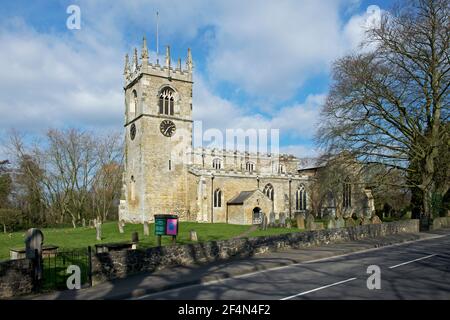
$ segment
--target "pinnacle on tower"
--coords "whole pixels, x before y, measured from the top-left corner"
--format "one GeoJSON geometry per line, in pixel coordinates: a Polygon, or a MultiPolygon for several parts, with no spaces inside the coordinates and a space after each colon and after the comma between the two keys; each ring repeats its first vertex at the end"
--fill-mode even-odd
{"type": "Polygon", "coordinates": [[[132,66],[133,68],[133,72],[137,70],[138,68],[138,53],[136,48],[134,48],[133,62],[132,66]]]}
{"type": "Polygon", "coordinates": [[[125,60],[124,73],[125,78],[127,78],[129,75],[130,73],[129,58],[128,52],[125,56],[125,60]]]}
{"type": "Polygon", "coordinates": [[[148,63],[148,57],[149,57],[147,45],[146,38],[144,35],[143,40],[143,42],[141,55],[142,63],[148,63]]]}
{"type": "Polygon", "coordinates": [[[166,67],[170,69],[170,63],[171,65],[170,58],[170,46],[166,46],[166,67]]]}
{"type": "Polygon", "coordinates": [[[179,57],[177,65],[177,70],[181,71],[181,60],[179,57]]]}
{"type": "Polygon", "coordinates": [[[186,62],[186,65],[189,72],[192,72],[193,66],[191,50],[192,49],[188,48],[188,54],[186,62]]]}

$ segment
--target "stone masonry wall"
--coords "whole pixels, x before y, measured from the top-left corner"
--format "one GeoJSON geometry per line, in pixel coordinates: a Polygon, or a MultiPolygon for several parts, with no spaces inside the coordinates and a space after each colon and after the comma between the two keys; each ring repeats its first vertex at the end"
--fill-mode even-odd
{"type": "Polygon", "coordinates": [[[14,260],[0,261],[0,299],[10,298],[12,297],[31,293],[33,289],[32,266],[31,260],[27,259],[20,259],[18,260],[14,260]]]}
{"type": "Polygon", "coordinates": [[[405,233],[419,232],[419,220],[409,220],[375,225],[364,225],[347,228],[312,231],[253,238],[244,238],[193,244],[149,248],[145,250],[124,250],[98,254],[93,257],[93,284],[117,278],[123,278],[129,275],[141,272],[151,272],[173,266],[202,264],[239,257],[247,257],[271,251],[290,248],[300,248],[331,243],[405,233]]]}

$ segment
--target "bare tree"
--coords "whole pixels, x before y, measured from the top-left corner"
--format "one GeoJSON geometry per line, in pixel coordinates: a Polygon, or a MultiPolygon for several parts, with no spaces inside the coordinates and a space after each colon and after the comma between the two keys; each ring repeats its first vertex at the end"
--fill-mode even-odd
{"type": "MultiPolygon", "coordinates": [[[[347,56],[335,62],[333,73],[333,84],[322,112],[321,126],[318,132],[318,141],[331,152],[350,151],[361,161],[368,164],[379,164],[407,172],[413,172],[416,179],[409,179],[403,186],[416,187],[422,190],[424,214],[430,217],[432,193],[437,192],[435,181],[437,160],[441,149],[448,147],[449,139],[448,124],[449,110],[449,78],[450,68],[449,47],[450,41],[449,0],[412,0],[402,2],[402,6],[392,12],[383,16],[380,25],[369,30],[366,44],[370,45],[371,51],[347,56]],[[415,162],[418,166],[410,166],[411,162],[415,162]]],[[[448,189],[448,180],[442,190],[448,189]]]]}
{"type": "Polygon", "coordinates": [[[123,157],[122,143],[121,135],[118,134],[109,136],[109,138],[100,142],[97,147],[97,154],[99,158],[100,164],[93,181],[91,189],[91,199],[92,211],[98,221],[107,221],[113,210],[117,212],[119,198],[121,190],[123,169],[122,165],[123,157]]]}
{"type": "MultiPolygon", "coordinates": [[[[111,164],[116,161],[118,174],[120,175],[121,159],[117,154],[122,154],[121,149],[118,145],[118,139],[111,135],[101,136],[88,132],[76,129],[60,130],[51,129],[47,132],[44,141],[34,143],[32,146],[26,146],[23,137],[16,132],[12,133],[10,139],[10,148],[21,167],[24,176],[36,186],[41,186],[43,191],[41,195],[50,216],[54,217],[56,223],[62,223],[69,217],[74,228],[81,222],[91,208],[92,192],[97,189],[98,180],[107,163],[111,164]],[[24,159],[32,159],[33,161],[19,161],[24,159]]],[[[105,184],[106,178],[103,178],[103,187],[108,188],[116,185],[109,181],[105,184]]],[[[103,214],[104,218],[108,214],[103,214]]]]}

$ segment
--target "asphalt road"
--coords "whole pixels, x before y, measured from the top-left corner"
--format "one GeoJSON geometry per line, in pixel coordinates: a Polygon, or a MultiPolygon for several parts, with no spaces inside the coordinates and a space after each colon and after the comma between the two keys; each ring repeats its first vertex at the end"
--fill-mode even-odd
{"type": "Polygon", "coordinates": [[[279,300],[302,299],[387,299],[391,300],[404,299],[441,299],[450,300],[450,232],[446,232],[439,238],[369,250],[352,254],[287,266],[204,284],[195,285],[148,295],[140,297],[140,299],[179,299],[212,300],[252,300],[256,299],[279,300]],[[372,275],[367,273],[368,266],[377,265],[380,269],[381,288],[369,290],[367,286],[367,280],[372,275]]]}

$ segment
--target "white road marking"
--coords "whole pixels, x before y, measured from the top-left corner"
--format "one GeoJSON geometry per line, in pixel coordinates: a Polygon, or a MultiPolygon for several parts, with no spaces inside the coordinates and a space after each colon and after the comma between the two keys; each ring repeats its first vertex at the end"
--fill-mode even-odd
{"type": "Polygon", "coordinates": [[[341,258],[365,253],[375,251],[386,249],[392,247],[402,246],[417,242],[420,242],[429,240],[433,240],[445,237],[450,236],[450,235],[442,235],[432,236],[425,238],[403,242],[379,247],[366,249],[335,256],[326,257],[288,265],[276,267],[244,274],[239,275],[221,279],[213,280],[196,284],[189,285],[182,287],[160,291],[143,295],[142,296],[129,298],[129,300],[139,300],[148,298],[165,293],[202,286],[214,285],[214,284],[226,282],[235,279],[244,278],[252,276],[257,274],[280,270],[313,263],[325,261],[333,260],[341,258]]]}
{"type": "Polygon", "coordinates": [[[287,300],[304,295],[331,287],[335,286],[352,281],[358,279],[356,278],[351,278],[346,280],[345,280],[334,283],[329,285],[323,286],[318,288],[303,292],[285,298],[279,299],[282,300],[287,300]]]}
{"type": "Polygon", "coordinates": [[[405,265],[418,261],[423,260],[436,256],[436,254],[434,254],[424,257],[416,259],[409,261],[393,266],[389,267],[389,269],[392,269],[405,265]]]}

